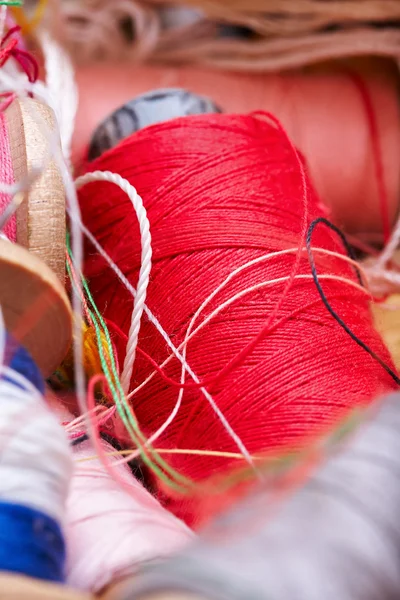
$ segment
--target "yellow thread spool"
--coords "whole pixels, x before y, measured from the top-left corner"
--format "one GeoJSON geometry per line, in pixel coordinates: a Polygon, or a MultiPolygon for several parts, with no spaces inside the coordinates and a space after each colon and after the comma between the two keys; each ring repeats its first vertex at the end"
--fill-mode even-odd
{"type": "Polygon", "coordinates": [[[373,305],[372,310],[375,326],[376,328],[383,338],[388,348],[397,369],[400,370],[400,293],[390,295],[384,303],[373,305]]]}

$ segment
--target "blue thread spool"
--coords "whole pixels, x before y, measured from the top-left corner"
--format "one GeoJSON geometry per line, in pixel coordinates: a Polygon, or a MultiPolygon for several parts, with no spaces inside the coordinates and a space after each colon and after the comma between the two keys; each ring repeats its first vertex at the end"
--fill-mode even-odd
{"type": "MultiPolygon", "coordinates": [[[[10,367],[14,370],[22,375],[36,387],[40,393],[44,394],[45,387],[43,378],[38,367],[27,350],[18,343],[10,334],[6,333],[6,343],[4,359],[4,364],[10,367]]],[[[9,380],[6,376],[5,379],[9,380]]]]}
{"type": "MultiPolygon", "coordinates": [[[[53,582],[63,582],[66,551],[64,537],[57,519],[45,513],[36,506],[20,503],[21,493],[16,494],[18,497],[16,502],[5,481],[0,478],[0,571],[7,571],[53,582]]],[[[27,351],[11,336],[7,334],[4,358],[4,364],[25,377],[42,395],[44,392],[44,381],[37,366],[27,351]]],[[[20,493],[21,486],[29,491],[29,486],[36,485],[34,456],[28,464],[14,463],[18,451],[9,453],[0,446],[0,467],[12,474],[17,473],[20,466],[23,474],[17,480],[16,487],[20,493]],[[12,457],[10,464],[4,464],[12,457]],[[24,479],[25,470],[28,476],[24,479]]],[[[10,403],[16,403],[20,398],[8,398],[4,393],[0,400],[4,407],[0,414],[0,440],[3,430],[5,437],[9,436],[10,428],[14,425],[16,436],[19,432],[18,423],[14,423],[15,413],[7,418],[7,408],[10,409],[10,403]]],[[[21,417],[25,408],[24,404],[30,393],[20,383],[14,382],[12,374],[1,377],[1,381],[12,385],[21,390],[21,417]]],[[[41,440],[37,441],[32,430],[26,440],[26,455],[30,452],[34,454],[35,446],[31,441],[36,442],[40,451],[41,440]]],[[[57,422],[52,416],[49,421],[52,434],[60,436],[57,422]]],[[[43,402],[40,407],[46,418],[49,411],[43,402]]],[[[29,406],[26,410],[35,410],[35,403],[33,407],[29,406]]],[[[26,426],[22,418],[21,430],[26,426]]],[[[37,469],[41,469],[42,465],[38,462],[37,469]]],[[[38,494],[47,492],[40,489],[38,494]]],[[[24,455],[21,451],[22,463],[24,455]]],[[[51,472],[48,478],[51,482],[51,472]]],[[[51,462],[52,456],[47,459],[51,462]]],[[[54,467],[59,467],[57,462],[54,467]]],[[[26,497],[30,497],[29,492],[26,497]]]]}
{"type": "Polygon", "coordinates": [[[64,538],[59,524],[53,519],[41,512],[29,507],[11,503],[0,502],[0,571],[6,571],[21,574],[43,580],[60,583],[64,581],[64,569],[66,553],[64,538]]]}

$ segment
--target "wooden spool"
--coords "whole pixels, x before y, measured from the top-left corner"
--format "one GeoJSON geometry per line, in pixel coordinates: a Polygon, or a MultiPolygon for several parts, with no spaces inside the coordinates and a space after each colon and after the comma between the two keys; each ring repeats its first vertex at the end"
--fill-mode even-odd
{"type": "MultiPolygon", "coordinates": [[[[65,192],[60,172],[55,160],[51,158],[42,174],[25,195],[24,199],[16,214],[17,242],[28,249],[54,271],[62,283],[64,283],[65,271],[65,242],[66,228],[65,205],[65,192]]],[[[5,113],[15,182],[21,180],[35,167],[41,167],[48,153],[49,142],[43,129],[43,123],[52,132],[57,132],[57,123],[54,113],[50,107],[37,100],[28,98],[14,100],[5,113]],[[42,124],[36,121],[37,115],[42,120],[42,124]]]]}
{"type": "MultiPolygon", "coordinates": [[[[99,597],[100,600],[130,600],[136,595],[135,590],[135,585],[136,577],[131,577],[117,582],[116,582],[107,588],[99,597]]],[[[149,596],[148,595],[142,600],[207,600],[204,598],[200,598],[191,594],[183,592],[172,592],[168,591],[166,592],[159,592],[149,596]]]]}
{"type": "MultiPolygon", "coordinates": [[[[96,600],[96,598],[102,600],[131,600],[131,595],[130,590],[134,591],[134,587],[126,587],[123,592],[122,589],[115,589],[112,595],[106,594],[95,597],[87,593],[81,592],[66,586],[57,585],[13,574],[0,573],[0,600],[96,600]]],[[[170,593],[165,593],[146,598],[146,600],[197,600],[194,596],[185,595],[181,593],[174,594],[170,593]]]]}
{"type": "Polygon", "coordinates": [[[93,596],[78,591],[65,586],[57,585],[40,581],[19,575],[0,573],[0,600],[94,600],[93,596]]]}
{"type": "MultiPolygon", "coordinates": [[[[30,353],[46,378],[61,364],[70,346],[72,337],[72,312],[64,289],[65,269],[65,192],[61,176],[55,161],[51,159],[42,173],[25,195],[16,213],[16,243],[0,239],[0,304],[7,329],[30,353]]],[[[15,181],[21,180],[35,167],[41,167],[48,154],[48,141],[42,124],[57,132],[57,124],[53,111],[43,103],[32,99],[16,100],[7,108],[5,116],[15,181]],[[38,124],[34,118],[40,116],[38,124]]]]}
{"type": "Polygon", "coordinates": [[[69,348],[71,341],[71,332],[72,314],[68,299],[61,283],[54,273],[36,256],[17,244],[4,240],[0,240],[0,301],[7,330],[29,351],[45,377],[49,376],[61,363],[69,348]]]}

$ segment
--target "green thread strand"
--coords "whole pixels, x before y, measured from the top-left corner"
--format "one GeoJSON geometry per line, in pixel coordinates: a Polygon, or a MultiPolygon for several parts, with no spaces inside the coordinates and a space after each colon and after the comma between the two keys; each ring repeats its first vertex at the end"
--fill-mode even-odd
{"type": "MultiPolygon", "coordinates": [[[[141,453],[143,461],[167,484],[182,493],[187,493],[188,489],[194,486],[193,481],[182,475],[174,469],[148,444],[148,449],[152,454],[158,465],[153,463],[142,449],[142,444],[148,442],[139,428],[136,418],[134,419],[125,399],[125,395],[120,384],[118,374],[112,349],[112,344],[107,326],[94,301],[87,283],[84,277],[80,276],[85,293],[95,312],[89,311],[93,320],[98,346],[101,365],[119,414],[132,440],[141,453]],[[113,376],[111,376],[101,341],[101,328],[104,332],[110,353],[109,354],[113,376]],[[176,479],[175,481],[166,476],[164,472],[160,470],[159,466],[176,479]],[[181,484],[175,483],[180,480],[181,484]],[[117,389],[114,384],[115,381],[117,389]]],[[[67,248],[72,261],[73,259],[68,236],[67,239],[67,248]]],[[[67,270],[72,283],[73,281],[69,265],[67,263],[67,270]]]]}
{"type": "MultiPolygon", "coordinates": [[[[111,377],[106,359],[101,342],[100,328],[94,314],[90,311],[91,316],[95,325],[96,337],[98,342],[98,346],[101,364],[117,407],[119,406],[121,410],[118,411],[126,427],[134,442],[140,450],[142,449],[141,442],[134,436],[139,435],[143,444],[147,442],[139,427],[136,419],[133,420],[131,412],[125,400],[125,395],[122,389],[116,368],[114,357],[112,350],[112,343],[110,338],[108,329],[94,301],[86,281],[81,275],[81,281],[88,299],[92,305],[101,324],[110,350],[110,358],[114,378],[111,377]],[[130,428],[125,418],[132,419],[130,425],[134,427],[134,433],[130,428]],[[113,381],[117,383],[118,393],[115,387],[113,381]],[[124,405],[121,408],[121,398],[124,405]]],[[[180,481],[186,486],[192,486],[193,482],[172,468],[149,444],[148,448],[153,454],[154,458],[158,461],[159,465],[173,476],[176,480],[180,481]]],[[[158,472],[157,474],[167,483],[166,479],[158,472]]],[[[147,458],[142,451],[141,453],[144,461],[147,458]]]]}
{"type": "MultiPolygon", "coordinates": [[[[146,441],[138,428],[136,421],[129,423],[129,416],[132,420],[132,414],[127,412],[126,408],[121,403],[121,396],[117,391],[114,385],[103,350],[101,336],[101,329],[94,314],[90,311],[91,316],[93,320],[98,346],[101,365],[119,414],[133,442],[140,452],[143,460],[148,467],[157,474],[157,476],[167,484],[181,492],[183,491],[180,486],[177,486],[174,481],[170,481],[164,474],[147,456],[142,449],[141,441],[136,436],[136,432],[145,441],[146,441]],[[130,427],[133,426],[134,430],[130,427]]],[[[71,275],[69,265],[67,265],[68,274],[71,275]]],[[[113,362],[113,355],[110,353],[111,362],[113,362]]],[[[118,376],[116,380],[118,381],[118,376]]]]}

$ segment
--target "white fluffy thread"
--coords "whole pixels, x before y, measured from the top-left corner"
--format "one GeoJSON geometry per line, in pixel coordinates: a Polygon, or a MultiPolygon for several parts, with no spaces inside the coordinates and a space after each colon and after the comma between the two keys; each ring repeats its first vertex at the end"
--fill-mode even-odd
{"type": "Polygon", "coordinates": [[[72,470],[72,457],[68,441],[62,428],[46,403],[42,395],[27,378],[4,364],[6,336],[2,312],[0,309],[0,453],[0,500],[28,506],[56,519],[62,525],[64,521],[65,506],[72,470]]]}

